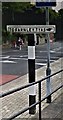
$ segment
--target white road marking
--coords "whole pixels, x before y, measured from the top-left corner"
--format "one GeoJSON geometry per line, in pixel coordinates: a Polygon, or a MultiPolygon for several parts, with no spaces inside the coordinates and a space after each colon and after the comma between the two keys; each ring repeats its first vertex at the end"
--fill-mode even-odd
{"type": "Polygon", "coordinates": [[[34,63],[37,65],[43,66],[44,65],[45,67],[46,63],[34,63]]]}
{"type": "Polygon", "coordinates": [[[52,50],[49,52],[52,53],[57,52],[52,50]]]}
{"type": "MultiPolygon", "coordinates": [[[[38,60],[47,62],[47,59],[43,58],[45,59],[35,59],[38,60]]],[[[50,60],[50,62],[54,62],[56,60],[50,60]]]]}
{"type": "Polygon", "coordinates": [[[19,56],[22,58],[24,56],[19,56]]]}
{"type": "Polygon", "coordinates": [[[20,58],[11,58],[13,57],[9,58],[10,59],[14,60],[12,59],[17,60],[22,59],[20,58]]]}
{"type": "Polygon", "coordinates": [[[0,59],[7,59],[11,56],[7,56],[5,57],[1,56],[0,59]]]}
{"type": "MultiPolygon", "coordinates": [[[[55,50],[50,50],[50,53],[55,53],[59,54],[57,53],[61,54],[61,50],[60,52],[56,52],[60,50],[61,49],[53,49],[55,50]]],[[[43,53],[47,53],[47,51],[39,51],[37,52],[43,53]]]]}
{"type": "MultiPolygon", "coordinates": [[[[57,52],[54,50],[50,50],[51,53],[57,52]]],[[[41,53],[46,52],[48,51],[39,51],[41,53]]]]}
{"type": "Polygon", "coordinates": [[[63,47],[58,47],[53,49],[55,51],[61,50],[60,49],[62,48],[63,48],[63,47]]]}
{"type": "MultiPolygon", "coordinates": [[[[28,61],[28,55],[24,55],[15,57],[16,56],[11,57],[11,55],[7,56],[0,56],[0,63],[17,63],[17,62],[13,60],[21,60],[28,61]],[[4,60],[5,58],[7,60],[4,60]],[[1,60],[2,58],[3,60],[1,60]],[[26,59],[26,57],[27,57],[27,58],[26,59]]],[[[47,58],[42,57],[41,59],[39,56],[36,56],[35,60],[36,60],[37,63],[34,64],[39,65],[41,65],[42,66],[47,64],[47,58]],[[40,61],[39,64],[37,61],[40,61]],[[45,61],[45,63],[42,62],[45,61]],[[41,62],[43,63],[40,63],[41,62]]],[[[50,58],[54,60],[50,60],[50,62],[54,62],[57,57],[57,59],[60,58],[56,56],[54,57],[50,58]]],[[[52,54],[54,51],[51,50],[52,54]]]]}
{"type": "Polygon", "coordinates": [[[39,51],[37,52],[43,53],[44,52],[48,52],[46,51],[39,51]]]}
{"type": "Polygon", "coordinates": [[[23,58],[8,58],[12,60],[14,59],[15,60],[29,60],[26,58],[21,57],[23,58]]]}
{"type": "Polygon", "coordinates": [[[54,51],[50,51],[50,53],[52,53],[61,54],[62,52],[61,50],[60,52],[54,51]]]}
{"type": "MultiPolygon", "coordinates": [[[[43,55],[41,59],[39,56],[36,56],[36,59],[42,60],[43,58],[43,60],[48,59],[46,57],[48,56],[44,57],[43,55]]],[[[52,55],[51,59],[56,59],[57,58],[58,59],[60,57],[56,56],[55,57],[53,56],[52,55]]]]}
{"type": "Polygon", "coordinates": [[[4,61],[0,61],[0,63],[17,63],[17,62],[6,60],[2,60],[4,61]]]}
{"type": "Polygon", "coordinates": [[[28,55],[24,55],[20,56],[21,58],[26,57],[28,57],[28,55]]]}

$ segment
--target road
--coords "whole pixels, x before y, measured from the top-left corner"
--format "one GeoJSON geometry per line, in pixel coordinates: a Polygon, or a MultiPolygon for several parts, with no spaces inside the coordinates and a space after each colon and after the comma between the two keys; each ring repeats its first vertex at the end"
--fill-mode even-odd
{"type": "MultiPolygon", "coordinates": [[[[28,73],[28,49],[25,47],[24,49],[23,47],[21,51],[17,49],[10,49],[4,50],[2,51],[2,55],[0,55],[0,65],[2,62],[2,75],[5,77],[4,75],[12,75],[16,77],[14,78],[21,76],[22,76],[27,73],[28,73]]],[[[42,45],[36,46],[35,57],[35,68],[38,69],[40,67],[47,65],[47,43],[42,45]]],[[[53,42],[55,43],[50,43],[50,63],[55,61],[56,60],[57,60],[61,57],[63,57],[63,43],[57,42],[53,42]]],[[[13,79],[13,77],[10,78],[13,79]]],[[[6,77],[7,79],[7,76],[6,77]]]]}

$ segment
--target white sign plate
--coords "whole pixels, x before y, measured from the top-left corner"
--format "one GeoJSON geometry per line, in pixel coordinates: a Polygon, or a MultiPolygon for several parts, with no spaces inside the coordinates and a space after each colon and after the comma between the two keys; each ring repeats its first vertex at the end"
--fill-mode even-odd
{"type": "Polygon", "coordinates": [[[55,25],[7,25],[7,31],[14,33],[15,32],[19,32],[24,34],[28,34],[39,33],[55,33],[56,29],[55,25]]]}

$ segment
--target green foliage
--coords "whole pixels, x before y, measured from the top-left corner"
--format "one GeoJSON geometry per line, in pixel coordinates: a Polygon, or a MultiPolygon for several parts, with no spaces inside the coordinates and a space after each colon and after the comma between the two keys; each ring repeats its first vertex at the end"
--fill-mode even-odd
{"type": "MultiPolygon", "coordinates": [[[[27,9],[31,10],[36,6],[34,5],[29,2],[3,2],[2,5],[2,9],[4,10],[9,9],[14,12],[14,11],[23,12],[26,10],[29,10],[27,9]]],[[[37,14],[38,13],[40,13],[45,10],[42,8],[38,8],[40,9],[36,9],[37,14]]]]}
{"type": "Polygon", "coordinates": [[[10,43],[16,40],[16,36],[15,35],[8,32],[7,33],[7,39],[9,43],[10,43]]]}
{"type": "Polygon", "coordinates": [[[16,40],[16,35],[12,34],[9,32],[8,32],[4,29],[2,32],[2,43],[6,43],[8,41],[10,43],[11,43],[16,40]]]}
{"type": "Polygon", "coordinates": [[[63,9],[60,9],[58,12],[60,18],[63,18],[63,9]]]}
{"type": "MultiPolygon", "coordinates": [[[[36,6],[34,5],[29,2],[3,2],[2,5],[2,10],[10,9],[10,10],[14,12],[15,11],[23,12],[28,9],[32,9],[36,6]]],[[[55,10],[49,9],[50,15],[50,17],[53,21],[53,19],[57,19],[59,16],[63,14],[63,9],[59,10],[58,14],[55,10]]],[[[40,13],[44,11],[44,8],[40,8],[36,10],[36,13],[40,13]]]]}
{"type": "Polygon", "coordinates": [[[55,10],[49,9],[49,13],[51,21],[57,20],[59,16],[59,15],[55,10]]]}
{"type": "Polygon", "coordinates": [[[42,13],[40,14],[44,13],[45,9],[43,8],[38,8],[40,9],[36,9],[36,14],[39,14],[42,13]]]}
{"type": "Polygon", "coordinates": [[[33,6],[29,3],[31,2],[4,2],[2,7],[4,11],[4,9],[9,9],[14,11],[18,11],[22,12],[26,10],[31,8],[33,6]]]}
{"type": "MultiPolygon", "coordinates": [[[[45,8],[42,8],[36,9],[34,5],[30,4],[30,2],[3,2],[2,5],[2,11],[5,13],[6,10],[10,10],[12,15],[12,19],[14,22],[14,12],[25,12],[27,10],[33,10],[33,12],[37,13],[35,14],[45,13],[45,8]]],[[[63,26],[63,9],[62,9],[57,12],[56,11],[51,9],[50,7],[49,10],[49,15],[50,21],[52,24],[56,24],[58,26],[58,23],[59,25],[61,21],[61,26],[63,29],[62,24],[63,26]]],[[[6,42],[8,40],[10,42],[14,40],[15,38],[16,40],[16,36],[14,35],[9,34],[11,33],[7,33],[4,29],[3,31],[3,41],[6,42]]],[[[56,27],[58,28],[60,27],[56,27]]],[[[27,36],[26,37],[27,39],[27,36]]]]}

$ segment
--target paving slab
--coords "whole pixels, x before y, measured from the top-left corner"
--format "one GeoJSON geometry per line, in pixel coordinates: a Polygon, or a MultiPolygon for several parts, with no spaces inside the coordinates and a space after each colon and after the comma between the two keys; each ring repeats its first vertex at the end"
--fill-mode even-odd
{"type": "MultiPolygon", "coordinates": [[[[19,91],[17,92],[7,96],[0,99],[0,119],[4,118],[8,118],[15,113],[29,106],[29,89],[25,89],[21,91],[19,91]]],[[[28,78],[28,74],[25,75],[10,82],[8,82],[8,83],[1,86],[0,87],[0,92],[1,90],[0,94],[2,91],[3,93],[11,90],[22,86],[28,84],[29,80],[28,78]]],[[[51,85],[53,91],[58,85],[59,85],[63,84],[63,72],[61,73],[60,73],[57,75],[51,78],[51,85]]],[[[56,72],[62,68],[63,68],[63,58],[60,58],[60,59],[52,63],[51,64],[51,74],[56,72]]],[[[51,111],[51,113],[50,114],[52,118],[52,114],[53,116],[55,112],[54,111],[55,108],[57,107],[58,109],[58,107],[61,108],[61,104],[59,107],[55,102],[52,102],[60,95],[63,90],[63,89],[62,89],[58,91],[52,95],[52,100],[51,107],[53,103],[53,111],[51,110],[50,110],[51,108],[49,107],[49,112],[51,111]],[[55,106],[56,104],[56,107],[55,106]]],[[[36,70],[36,81],[37,81],[45,77],[46,75],[46,66],[45,66],[41,68],[36,70]]],[[[24,113],[23,114],[18,116],[17,118],[21,119],[19,120],[24,119],[22,120],[26,119],[30,119],[33,118],[36,114],[35,115],[31,115],[30,116],[29,111],[28,111],[24,113]]],[[[46,95],[46,81],[43,81],[42,84],[41,91],[42,91],[41,96],[43,99],[44,95],[46,95]]],[[[46,118],[47,117],[48,117],[47,115],[48,115],[46,111],[45,110],[45,108],[49,106],[49,103],[48,105],[46,102],[46,100],[42,102],[42,112],[44,110],[45,112],[43,113],[42,116],[44,116],[44,113],[46,113],[46,118]]],[[[36,101],[38,101],[38,85],[36,85],[36,101]]],[[[38,114],[38,107],[37,105],[36,110],[37,116],[38,114]]],[[[60,112],[59,111],[58,117],[60,116],[60,112]]]]}
{"type": "MultiPolygon", "coordinates": [[[[62,94],[58,96],[55,100],[42,110],[41,115],[42,120],[57,120],[55,119],[59,120],[63,120],[63,93],[60,93],[62,94]]],[[[37,114],[33,117],[36,119],[39,119],[39,114],[37,114]]],[[[33,119],[32,118],[32,120],[33,120],[33,119]]]]}

